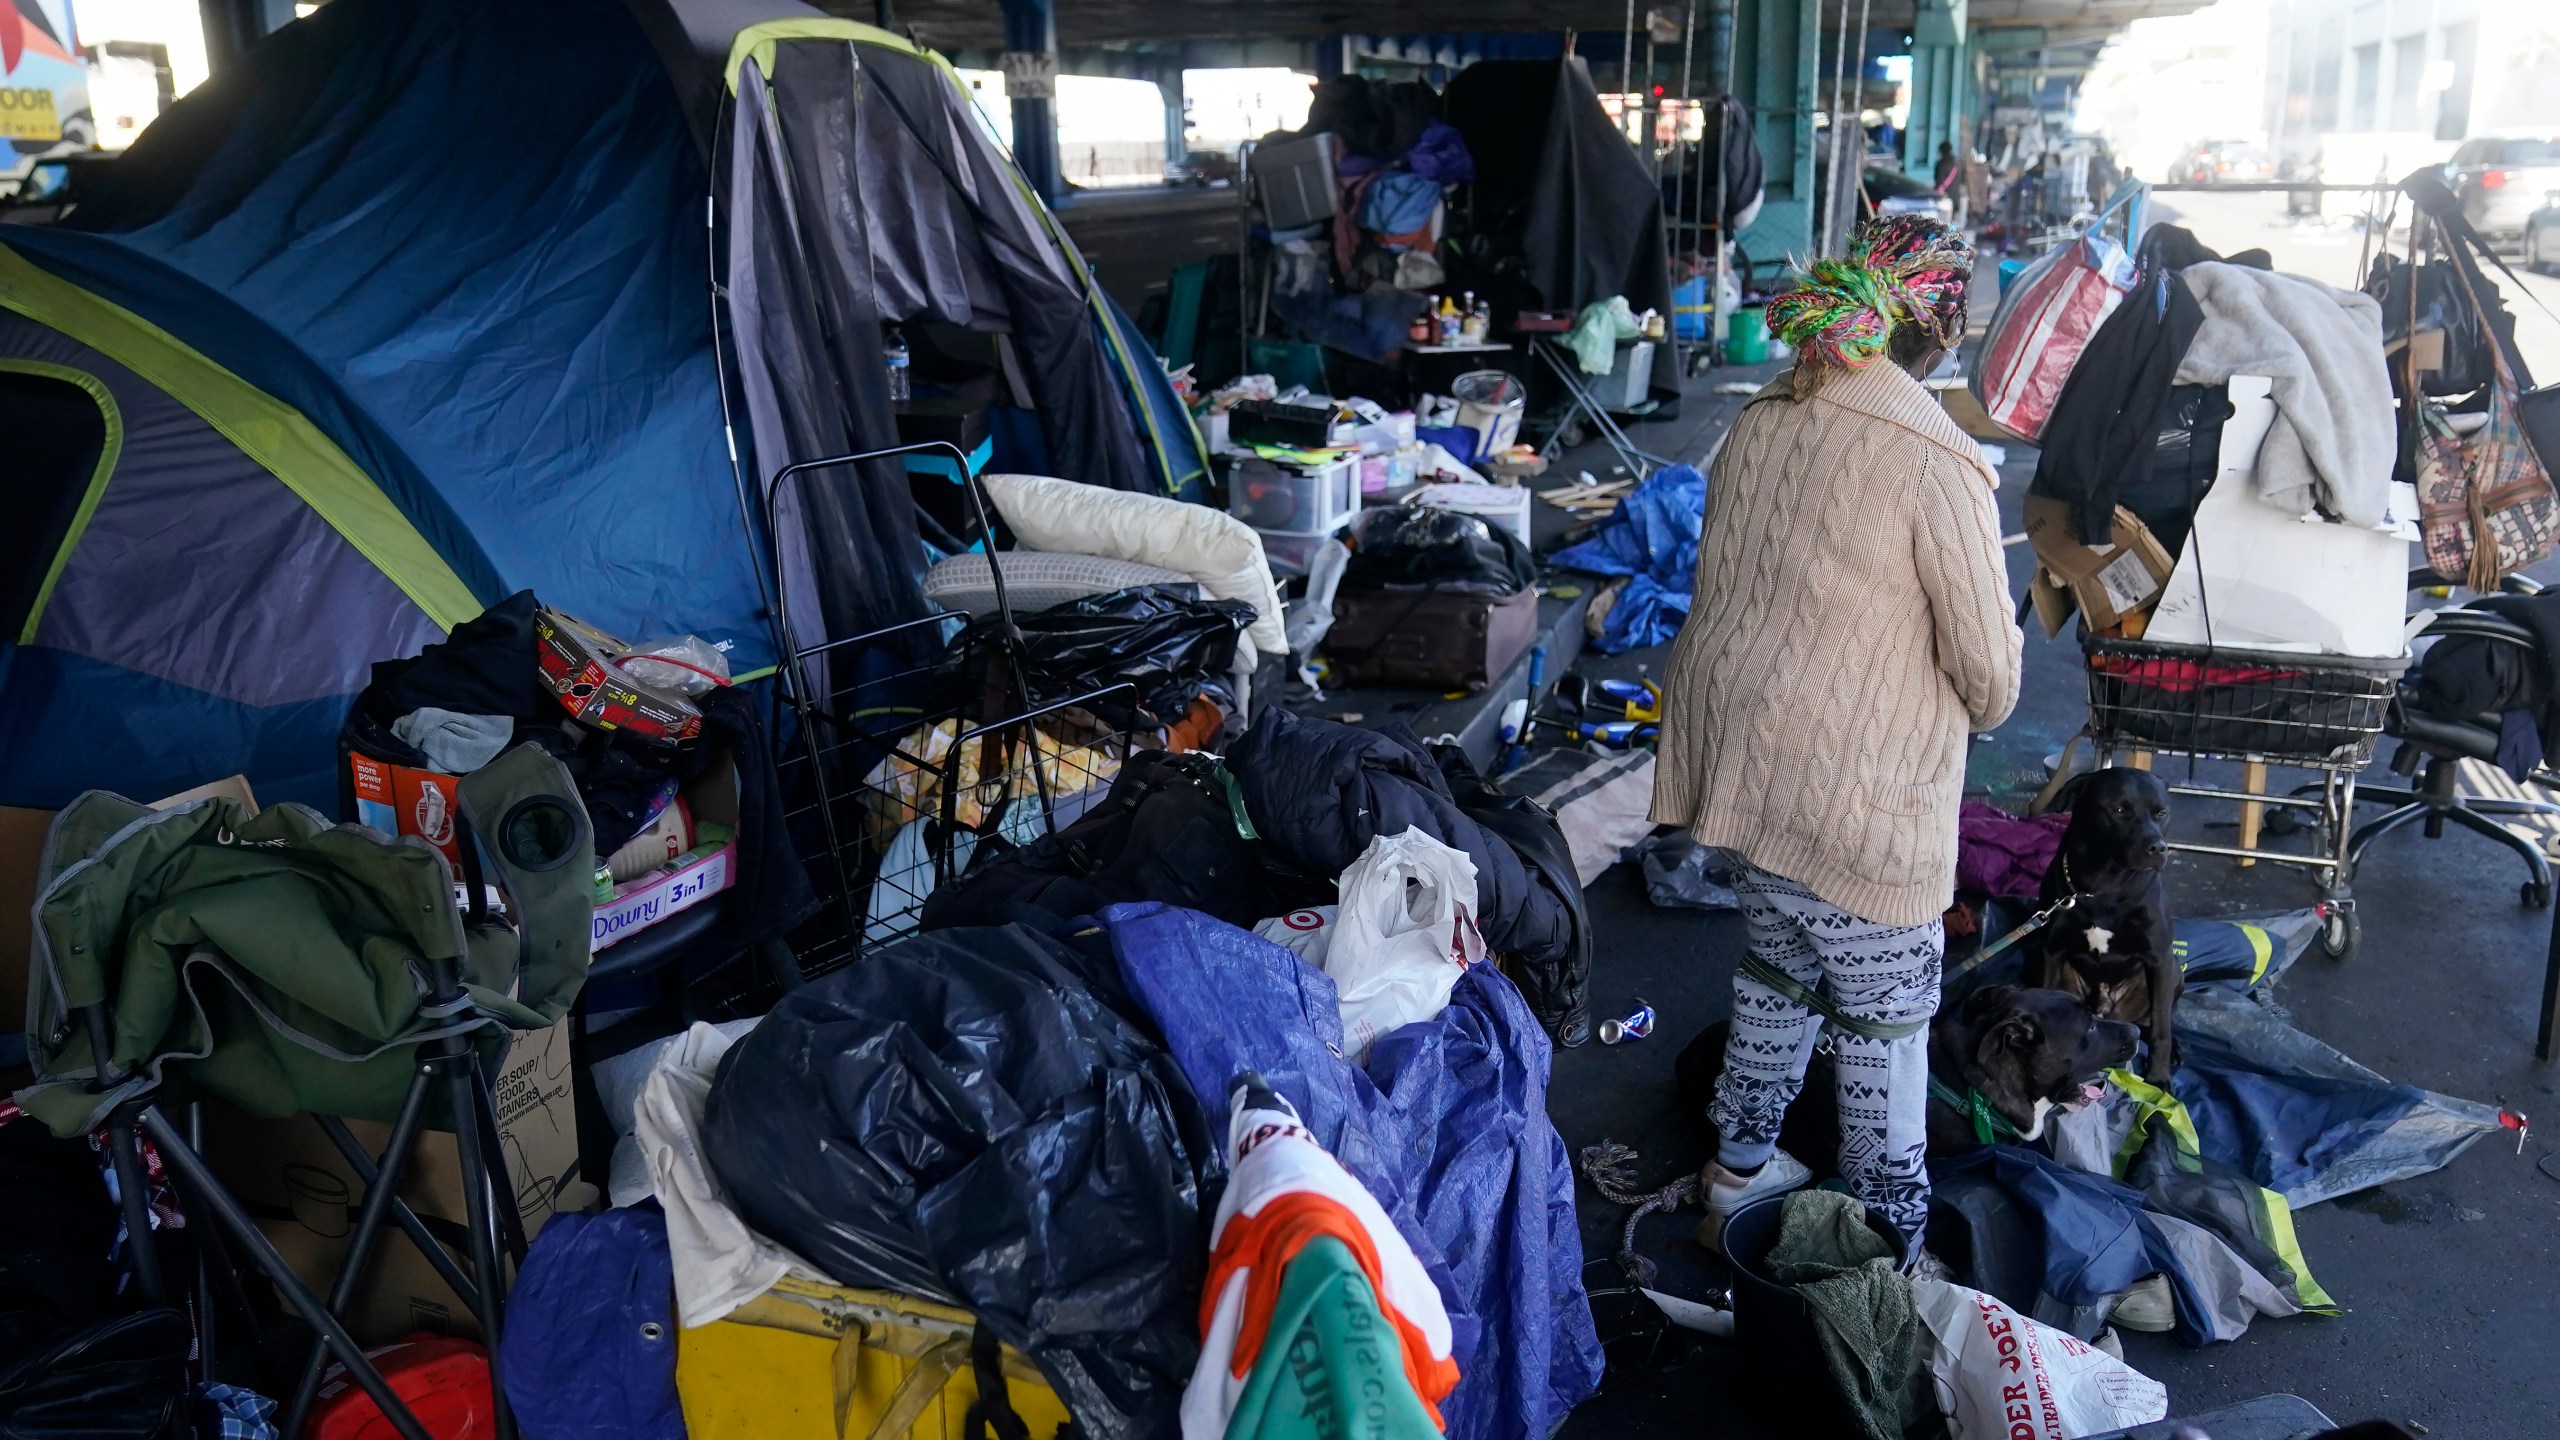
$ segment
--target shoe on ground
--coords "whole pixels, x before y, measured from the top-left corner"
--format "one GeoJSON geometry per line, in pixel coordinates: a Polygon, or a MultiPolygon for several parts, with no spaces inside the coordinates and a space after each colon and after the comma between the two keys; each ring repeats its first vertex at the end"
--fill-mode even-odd
{"type": "Polygon", "coordinates": [[[1806,1185],[1813,1176],[1809,1168],[1782,1150],[1776,1150],[1758,1172],[1747,1178],[1736,1176],[1711,1160],[1701,1171],[1707,1215],[1698,1228],[1696,1237],[1701,1245],[1715,1254],[1722,1255],[1722,1232],[1727,1219],[1742,1208],[1761,1199],[1790,1192],[1806,1185]]]}
{"type": "Polygon", "coordinates": [[[2111,1324],[2120,1328],[2145,1333],[2165,1333],[2174,1330],[2176,1321],[2174,1299],[2169,1279],[2165,1274],[2156,1274],[2136,1284],[2119,1299],[2109,1318],[2111,1324]]]}

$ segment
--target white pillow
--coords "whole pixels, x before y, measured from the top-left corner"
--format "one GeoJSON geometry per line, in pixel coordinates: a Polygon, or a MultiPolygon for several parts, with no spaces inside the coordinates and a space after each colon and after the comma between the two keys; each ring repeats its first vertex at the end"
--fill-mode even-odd
{"type": "MultiPolygon", "coordinates": [[[[1084,597],[1140,586],[1170,586],[1187,598],[1197,598],[1200,586],[1189,574],[1156,566],[1093,555],[1017,550],[1000,552],[997,558],[1012,611],[1019,617],[1084,597]]],[[[996,602],[988,555],[969,553],[948,558],[927,570],[922,587],[926,599],[946,609],[981,617],[995,612],[996,602]]]]}
{"type": "Polygon", "coordinates": [[[1028,549],[1108,557],[1182,572],[1197,581],[1207,597],[1242,601],[1255,607],[1257,617],[1247,632],[1256,649],[1273,654],[1287,653],[1280,599],[1257,532],[1237,518],[1217,510],[1164,497],[1108,489],[1049,477],[986,473],[980,481],[1021,544],[1028,549]]]}

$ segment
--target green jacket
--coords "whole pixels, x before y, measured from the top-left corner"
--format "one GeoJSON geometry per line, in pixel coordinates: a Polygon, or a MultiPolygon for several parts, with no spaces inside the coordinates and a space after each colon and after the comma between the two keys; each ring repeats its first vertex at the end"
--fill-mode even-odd
{"type": "MultiPolygon", "coordinates": [[[[425,841],[330,823],[309,808],[285,804],[251,815],[241,803],[218,797],[159,812],[103,791],[83,794],[56,818],[40,862],[31,952],[27,1033],[37,1082],[15,1099],[60,1136],[92,1130],[113,1106],[161,1081],[174,1099],[209,1092],[261,1116],[322,1113],[389,1121],[395,1115],[421,1041],[481,1029],[493,1061],[508,1028],[541,1029],[565,1014],[587,972],[589,928],[560,907],[565,885],[591,902],[592,851],[581,812],[575,851],[518,896],[515,870],[493,864],[519,914],[546,916],[538,944],[521,944],[513,927],[484,926],[467,933],[446,859],[425,841]],[[81,1006],[108,1005],[112,1069],[126,1079],[101,1092],[81,1006]],[[428,1005],[432,968],[457,963],[468,1003],[443,1014],[428,1005]]],[[[567,784],[554,762],[527,747],[529,758],[503,757],[466,783],[465,802],[512,799],[526,785],[567,784]]]]}

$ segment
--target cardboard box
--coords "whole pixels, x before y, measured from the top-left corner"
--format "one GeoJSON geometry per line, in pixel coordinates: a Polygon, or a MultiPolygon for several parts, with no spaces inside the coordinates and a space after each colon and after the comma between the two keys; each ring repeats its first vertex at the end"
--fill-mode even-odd
{"type": "Polygon", "coordinates": [[[2173,559],[2134,515],[2120,506],[2115,510],[2113,544],[2096,548],[2079,543],[2069,503],[2031,494],[2023,504],[2024,530],[2045,574],[2058,584],[2036,588],[2036,610],[2048,636],[2056,635],[2075,607],[2090,631],[2105,631],[2137,613],[2145,613],[2160,595],[2174,569],[2173,559]],[[2067,591],[2068,606],[2053,605],[2047,590],[2067,591]]]}
{"type": "Polygon", "coordinates": [[[2366,528],[2293,514],[2259,500],[2252,480],[2256,457],[2276,414],[2268,378],[2235,375],[2227,386],[2234,414],[2224,423],[2216,482],[2201,500],[2179,563],[2153,614],[2148,639],[2180,643],[2385,658],[2404,654],[2410,543],[2418,539],[2416,494],[2407,483],[2392,483],[2384,528],[2366,528]]]}
{"type": "MultiPolygon", "coordinates": [[[[707,900],[737,883],[737,866],[734,840],[713,844],[701,844],[672,861],[615,887],[610,897],[599,899],[594,909],[591,954],[707,900]]],[[[703,827],[718,826],[734,835],[739,816],[735,758],[724,754],[684,788],[682,796],[700,834],[703,827]]]]}
{"type": "Polygon", "coordinates": [[[460,865],[457,816],[459,776],[398,765],[350,751],[347,756],[358,823],[387,834],[419,837],[440,850],[450,864],[460,865]]]}
{"type": "Polygon", "coordinates": [[[700,735],[701,712],[682,696],[641,684],[610,661],[627,648],[622,642],[574,618],[544,607],[536,611],[537,666],[544,682],[574,717],[597,728],[620,730],[640,738],[671,745],[689,741],[700,735]]]}
{"type": "MultiPolygon", "coordinates": [[[[334,1283],[366,1190],[311,1117],[256,1119],[218,1101],[205,1102],[205,1159],[295,1271],[324,1296],[334,1283]]],[[[559,1189],[576,1176],[578,1161],[570,1072],[569,1022],[566,1018],[548,1030],[517,1035],[498,1072],[495,1094],[508,1186],[528,1238],[550,1217],[559,1189]]],[[[379,1345],[418,1331],[477,1338],[477,1321],[402,1231],[388,1221],[347,1322],[360,1343],[379,1345]]],[[[468,1250],[460,1228],[466,1217],[456,1141],[449,1131],[424,1131],[406,1169],[400,1194],[430,1227],[449,1240],[448,1249],[467,1272],[468,1250]]],[[[356,1141],[378,1156],[388,1139],[387,1124],[348,1121],[356,1141]]]]}

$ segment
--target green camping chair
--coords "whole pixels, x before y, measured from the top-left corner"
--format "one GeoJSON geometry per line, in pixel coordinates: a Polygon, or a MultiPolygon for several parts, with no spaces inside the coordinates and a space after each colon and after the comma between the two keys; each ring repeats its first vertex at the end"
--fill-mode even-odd
{"type": "MultiPolygon", "coordinates": [[[[57,817],[40,863],[27,1019],[36,1084],[16,1096],[23,1109],[63,1137],[106,1130],[139,1287],[156,1304],[167,1287],[150,1230],[139,1137],[149,1138],[190,1200],[212,1216],[317,1334],[283,1433],[299,1435],[327,1356],[334,1355],[406,1440],[431,1440],[341,1324],[385,1222],[396,1223],[478,1317],[495,1370],[502,1315],[502,1249],[521,1262],[525,1244],[503,1172],[489,1072],[516,1030],[542,1030],[568,1011],[587,975],[593,899],[593,831],[567,771],[536,746],[521,746],[459,782],[461,879],[427,842],[329,822],[292,804],[257,813],[226,797],[156,811],[102,791],[83,795],[57,817]],[[284,1260],[161,1109],[209,1095],[265,1118],[311,1114],[368,1188],[331,1296],[325,1306],[284,1260]],[[451,1126],[462,1171],[471,1264],[466,1276],[397,1193],[422,1126],[451,1126]],[[392,1134],[381,1157],[366,1155],[340,1117],[388,1121],[392,1134]]],[[[499,1436],[514,1433],[498,1391],[499,1436]]],[[[203,1248],[227,1266],[219,1242],[203,1248]]]]}

